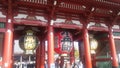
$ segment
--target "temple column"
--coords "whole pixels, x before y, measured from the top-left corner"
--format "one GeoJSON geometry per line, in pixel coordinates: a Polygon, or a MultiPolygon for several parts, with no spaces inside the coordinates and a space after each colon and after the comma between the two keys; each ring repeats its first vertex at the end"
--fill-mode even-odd
{"type": "Polygon", "coordinates": [[[54,22],[52,19],[54,19],[54,14],[56,6],[55,8],[56,4],[57,6],[57,1],[55,0],[53,4],[54,6],[52,8],[52,12],[51,10],[50,15],[48,19],[48,24],[49,22],[48,27],[48,35],[47,33],[48,39],[48,68],[55,68],[54,57],[54,30],[53,26],[54,22]]]}
{"type": "Polygon", "coordinates": [[[36,50],[36,68],[39,68],[39,63],[38,65],[39,61],[39,46],[36,50]]]}
{"type": "Polygon", "coordinates": [[[78,46],[79,54],[79,60],[81,60],[81,47],[80,42],[78,42],[78,46]]]}
{"type": "Polygon", "coordinates": [[[53,25],[51,21],[52,20],[49,20],[48,33],[48,68],[55,68],[54,59],[54,30],[52,25],[53,25]]]}
{"type": "Polygon", "coordinates": [[[45,40],[43,39],[41,43],[41,51],[40,55],[41,59],[40,57],[41,60],[40,63],[40,67],[38,68],[45,68],[44,65],[45,67],[44,63],[45,65],[45,40]]]}
{"type": "Polygon", "coordinates": [[[96,61],[96,55],[94,53],[92,56],[92,62],[93,68],[97,68],[96,61]]]}
{"type": "Polygon", "coordinates": [[[63,68],[64,62],[64,58],[65,57],[61,56],[60,61],[60,68],[63,68]]]}
{"type": "Polygon", "coordinates": [[[8,0],[8,7],[7,11],[6,24],[6,29],[4,41],[4,46],[3,59],[3,67],[1,68],[14,68],[11,66],[13,66],[12,62],[13,64],[13,57],[12,59],[13,55],[13,21],[12,23],[13,18],[12,7],[11,0],[8,0]]]}
{"type": "Polygon", "coordinates": [[[74,45],[73,43],[73,48],[71,52],[70,53],[70,64],[72,65],[75,61],[74,50],[74,45]]]}
{"type": "Polygon", "coordinates": [[[117,53],[116,55],[116,50],[115,43],[112,31],[112,26],[109,26],[109,38],[110,48],[112,60],[112,68],[118,68],[119,67],[118,62],[117,53]]]}
{"type": "Polygon", "coordinates": [[[40,67],[40,63],[41,59],[40,61],[41,55],[41,49],[42,43],[41,45],[42,40],[40,36],[39,39],[40,43],[36,50],[36,68],[39,68],[40,67]]]}
{"type": "Polygon", "coordinates": [[[90,51],[89,39],[87,27],[87,24],[83,24],[83,39],[84,45],[84,49],[85,53],[84,51],[85,57],[85,68],[92,68],[92,64],[90,51]]]}

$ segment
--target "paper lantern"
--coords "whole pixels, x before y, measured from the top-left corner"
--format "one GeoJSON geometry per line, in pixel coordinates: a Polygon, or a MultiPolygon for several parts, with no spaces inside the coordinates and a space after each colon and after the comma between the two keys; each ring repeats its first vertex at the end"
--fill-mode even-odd
{"type": "Polygon", "coordinates": [[[73,47],[73,43],[72,34],[70,32],[66,31],[61,31],[63,32],[59,32],[55,33],[55,48],[54,49],[56,53],[61,54],[69,54],[71,51],[73,47]]]}

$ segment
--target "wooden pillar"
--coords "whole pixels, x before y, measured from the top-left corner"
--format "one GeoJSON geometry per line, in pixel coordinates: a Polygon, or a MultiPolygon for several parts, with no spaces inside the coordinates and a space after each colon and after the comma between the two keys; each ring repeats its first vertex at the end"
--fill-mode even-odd
{"type": "Polygon", "coordinates": [[[39,68],[40,66],[40,61],[41,55],[40,57],[41,54],[41,50],[40,52],[41,48],[42,43],[41,45],[42,40],[40,36],[38,37],[40,42],[40,43],[36,50],[36,68],[39,68]]]}
{"type": "Polygon", "coordinates": [[[13,21],[12,23],[13,18],[12,11],[12,7],[11,0],[8,0],[8,7],[6,21],[6,29],[4,42],[4,46],[3,59],[3,67],[1,68],[14,68],[12,66],[14,65],[12,64],[13,62],[12,58],[13,54],[12,56],[13,52],[13,21]]]}
{"type": "Polygon", "coordinates": [[[65,57],[61,56],[60,61],[60,68],[63,68],[64,62],[64,58],[65,57]]]}
{"type": "Polygon", "coordinates": [[[43,39],[41,43],[41,49],[40,58],[41,56],[40,61],[40,67],[38,68],[46,68],[44,67],[45,61],[45,40],[43,39]]]}
{"type": "Polygon", "coordinates": [[[96,61],[96,55],[94,53],[92,56],[92,64],[93,68],[97,68],[96,61]]]}
{"type": "Polygon", "coordinates": [[[35,68],[38,68],[38,64],[37,66],[38,61],[38,57],[37,52],[38,54],[38,47],[36,50],[36,57],[35,64],[35,68]]]}
{"type": "Polygon", "coordinates": [[[39,63],[38,65],[39,61],[38,58],[39,60],[39,46],[36,50],[36,68],[39,68],[39,63]]]}
{"type": "MultiPolygon", "coordinates": [[[[48,29],[48,35],[47,33],[48,37],[48,68],[55,68],[54,57],[54,34],[53,21],[52,19],[54,18],[55,6],[57,4],[54,4],[54,7],[53,5],[52,10],[48,19],[48,24],[49,22],[48,29]]],[[[54,3],[56,2],[58,1],[54,1],[54,3]]]]}
{"type": "Polygon", "coordinates": [[[54,59],[54,30],[52,24],[51,25],[51,20],[49,20],[49,24],[50,23],[48,27],[48,68],[55,68],[54,59]]]}
{"type": "Polygon", "coordinates": [[[74,52],[74,46],[73,44],[73,48],[71,52],[70,53],[70,62],[71,66],[75,61],[74,52]]]}
{"type": "Polygon", "coordinates": [[[81,45],[79,41],[78,44],[79,49],[78,47],[79,53],[79,60],[83,61],[82,60],[82,54],[81,45]]]}
{"type": "Polygon", "coordinates": [[[44,67],[45,57],[45,39],[40,37],[40,44],[36,51],[36,68],[46,68],[44,67]]]}
{"type": "Polygon", "coordinates": [[[87,24],[83,24],[83,39],[84,45],[84,49],[85,53],[84,51],[85,55],[85,68],[92,68],[91,56],[90,51],[89,39],[87,27],[87,24]]]}
{"type": "Polygon", "coordinates": [[[80,40],[78,43],[79,51],[79,60],[82,61],[83,67],[84,68],[85,68],[85,58],[84,53],[83,49],[84,51],[83,42],[82,44],[80,40]]]}
{"type": "Polygon", "coordinates": [[[112,68],[118,68],[119,64],[118,66],[118,60],[116,52],[115,42],[113,36],[112,30],[112,26],[109,26],[109,38],[110,48],[112,60],[112,68]]]}

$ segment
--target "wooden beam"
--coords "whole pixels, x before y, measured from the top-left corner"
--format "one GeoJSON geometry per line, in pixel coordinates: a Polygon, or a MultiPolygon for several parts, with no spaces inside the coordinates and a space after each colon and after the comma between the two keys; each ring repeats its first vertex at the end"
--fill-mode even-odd
{"type": "Polygon", "coordinates": [[[22,25],[28,25],[37,26],[41,26],[45,27],[46,25],[46,28],[48,24],[46,23],[48,22],[44,22],[39,20],[33,20],[21,19],[14,19],[13,23],[15,24],[22,25]]]}
{"type": "Polygon", "coordinates": [[[108,28],[102,27],[96,27],[92,26],[88,28],[88,30],[99,31],[103,31],[107,32],[108,30],[108,28]]]}
{"type": "Polygon", "coordinates": [[[3,33],[7,30],[4,28],[0,28],[0,32],[4,32],[3,33]]]}
{"type": "Polygon", "coordinates": [[[115,3],[120,3],[120,0],[108,0],[115,3]]]}
{"type": "Polygon", "coordinates": [[[114,18],[112,23],[113,25],[118,23],[116,22],[120,17],[119,13],[120,13],[119,11],[118,13],[115,18],[114,18]]]}
{"type": "Polygon", "coordinates": [[[0,22],[6,22],[6,18],[0,18],[0,22]]]}
{"type": "Polygon", "coordinates": [[[99,62],[110,61],[111,61],[111,58],[96,58],[95,61],[99,62]]]}
{"type": "Polygon", "coordinates": [[[72,24],[64,24],[60,23],[62,24],[56,23],[58,24],[54,23],[53,27],[57,28],[61,28],[70,29],[74,29],[81,30],[82,28],[83,27],[78,25],[72,24]]]}

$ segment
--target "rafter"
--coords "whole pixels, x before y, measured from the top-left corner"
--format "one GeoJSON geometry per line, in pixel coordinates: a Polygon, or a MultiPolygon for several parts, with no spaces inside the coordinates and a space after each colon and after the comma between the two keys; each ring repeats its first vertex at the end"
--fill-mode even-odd
{"type": "MultiPolygon", "coordinates": [[[[48,17],[49,13],[50,15],[50,12],[54,11],[51,9],[54,7],[56,7],[54,12],[54,16],[52,17],[56,17],[54,19],[58,18],[62,18],[66,19],[67,14],[68,15],[71,15],[71,18],[75,20],[80,20],[78,19],[83,17],[84,18],[93,19],[94,17],[97,18],[95,17],[100,18],[111,18],[111,16],[114,16],[115,17],[113,22],[115,22],[119,20],[119,17],[117,16],[115,16],[115,12],[119,12],[120,8],[120,5],[119,0],[78,0],[80,1],[76,0],[55,0],[57,1],[57,5],[58,6],[54,5],[54,1],[52,0],[13,0],[12,3],[13,8],[15,13],[13,14],[16,15],[18,14],[16,13],[28,14],[30,11],[27,10],[33,9],[35,11],[31,11],[34,12],[35,15],[48,17]],[[94,12],[93,10],[92,12],[92,8],[95,8],[94,12]],[[79,16],[74,16],[74,15],[78,15],[79,16]]],[[[2,6],[0,6],[1,7],[5,9],[5,10],[8,8],[5,8],[7,5],[3,3],[2,2],[6,2],[7,4],[7,0],[0,0],[1,1],[3,1],[1,2],[0,2],[2,6]]],[[[0,9],[1,12],[3,10],[1,9],[0,9]]],[[[90,21],[94,21],[96,20],[92,20],[90,21]]],[[[115,24],[119,23],[117,22],[118,23],[113,23],[115,24]]]]}
{"type": "Polygon", "coordinates": [[[116,24],[116,22],[120,17],[120,12],[118,12],[118,13],[114,19],[113,20],[112,24],[116,24]]]}
{"type": "Polygon", "coordinates": [[[117,3],[120,3],[120,0],[107,0],[109,1],[117,3]]]}

